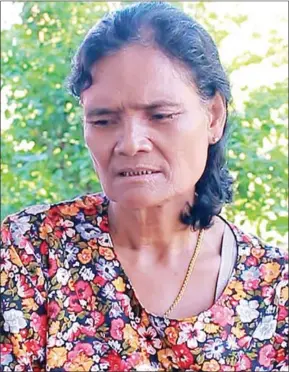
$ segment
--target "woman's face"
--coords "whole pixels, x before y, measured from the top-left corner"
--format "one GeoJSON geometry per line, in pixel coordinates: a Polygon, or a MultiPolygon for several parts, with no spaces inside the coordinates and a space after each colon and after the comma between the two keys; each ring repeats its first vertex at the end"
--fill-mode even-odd
{"type": "Polygon", "coordinates": [[[156,48],[137,45],[130,45],[113,55],[101,59],[92,69],[93,84],[83,92],[81,97],[84,110],[84,136],[104,192],[111,200],[133,208],[141,208],[159,205],[176,197],[184,198],[191,202],[196,182],[200,179],[205,167],[209,143],[212,143],[213,116],[201,101],[193,83],[189,81],[186,70],[177,63],[172,61],[156,48]]]}

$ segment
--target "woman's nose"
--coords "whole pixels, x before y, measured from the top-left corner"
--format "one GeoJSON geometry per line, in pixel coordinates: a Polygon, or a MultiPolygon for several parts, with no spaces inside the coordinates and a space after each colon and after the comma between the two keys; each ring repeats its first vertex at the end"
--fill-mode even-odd
{"type": "Polygon", "coordinates": [[[130,120],[130,122],[125,123],[121,128],[115,149],[115,152],[119,155],[131,156],[135,156],[139,152],[150,152],[152,149],[152,144],[148,136],[148,130],[147,125],[144,121],[138,120],[130,120]]]}

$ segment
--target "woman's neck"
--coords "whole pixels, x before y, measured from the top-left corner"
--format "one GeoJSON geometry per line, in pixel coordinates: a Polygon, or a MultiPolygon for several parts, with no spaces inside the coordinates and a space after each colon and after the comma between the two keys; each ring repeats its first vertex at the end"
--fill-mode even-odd
{"type": "Polygon", "coordinates": [[[143,209],[132,209],[123,207],[117,203],[111,201],[108,208],[108,215],[111,235],[115,246],[119,247],[120,249],[139,252],[143,251],[158,260],[167,257],[171,256],[180,251],[180,247],[191,247],[196,240],[198,233],[191,230],[189,226],[185,226],[180,220],[180,215],[186,206],[186,201],[179,201],[174,200],[174,202],[168,202],[162,205],[143,209]]]}

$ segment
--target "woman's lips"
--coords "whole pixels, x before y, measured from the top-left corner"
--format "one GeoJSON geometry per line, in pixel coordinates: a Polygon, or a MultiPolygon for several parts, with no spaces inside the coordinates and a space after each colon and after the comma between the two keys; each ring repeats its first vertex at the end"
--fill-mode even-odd
{"type": "Polygon", "coordinates": [[[147,175],[152,175],[158,173],[159,173],[159,171],[145,170],[142,170],[138,171],[125,171],[120,173],[121,176],[124,177],[135,177],[147,175]]]}

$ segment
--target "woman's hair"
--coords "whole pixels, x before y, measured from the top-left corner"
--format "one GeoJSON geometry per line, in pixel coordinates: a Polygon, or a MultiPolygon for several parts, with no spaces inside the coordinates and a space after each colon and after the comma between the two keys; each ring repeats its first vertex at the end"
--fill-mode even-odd
{"type": "MultiPolygon", "coordinates": [[[[231,98],[230,85],[228,79],[219,59],[218,51],[214,42],[208,33],[193,19],[177,8],[167,3],[159,1],[160,2],[142,2],[133,4],[109,14],[100,20],[89,32],[80,46],[73,60],[71,73],[67,80],[70,93],[79,98],[82,92],[92,84],[91,67],[105,56],[115,53],[126,45],[132,43],[152,43],[165,53],[169,58],[181,61],[188,69],[197,87],[200,97],[204,100],[210,100],[218,91],[225,101],[226,109],[228,115],[228,103],[231,98]]],[[[227,119],[223,136],[217,143],[209,146],[207,163],[203,174],[196,186],[196,195],[194,205],[188,205],[187,210],[181,214],[181,221],[187,225],[191,225],[194,229],[201,228],[207,228],[211,225],[213,216],[219,214],[224,204],[232,201],[232,179],[226,166],[225,149],[228,129],[227,119]]]]}

